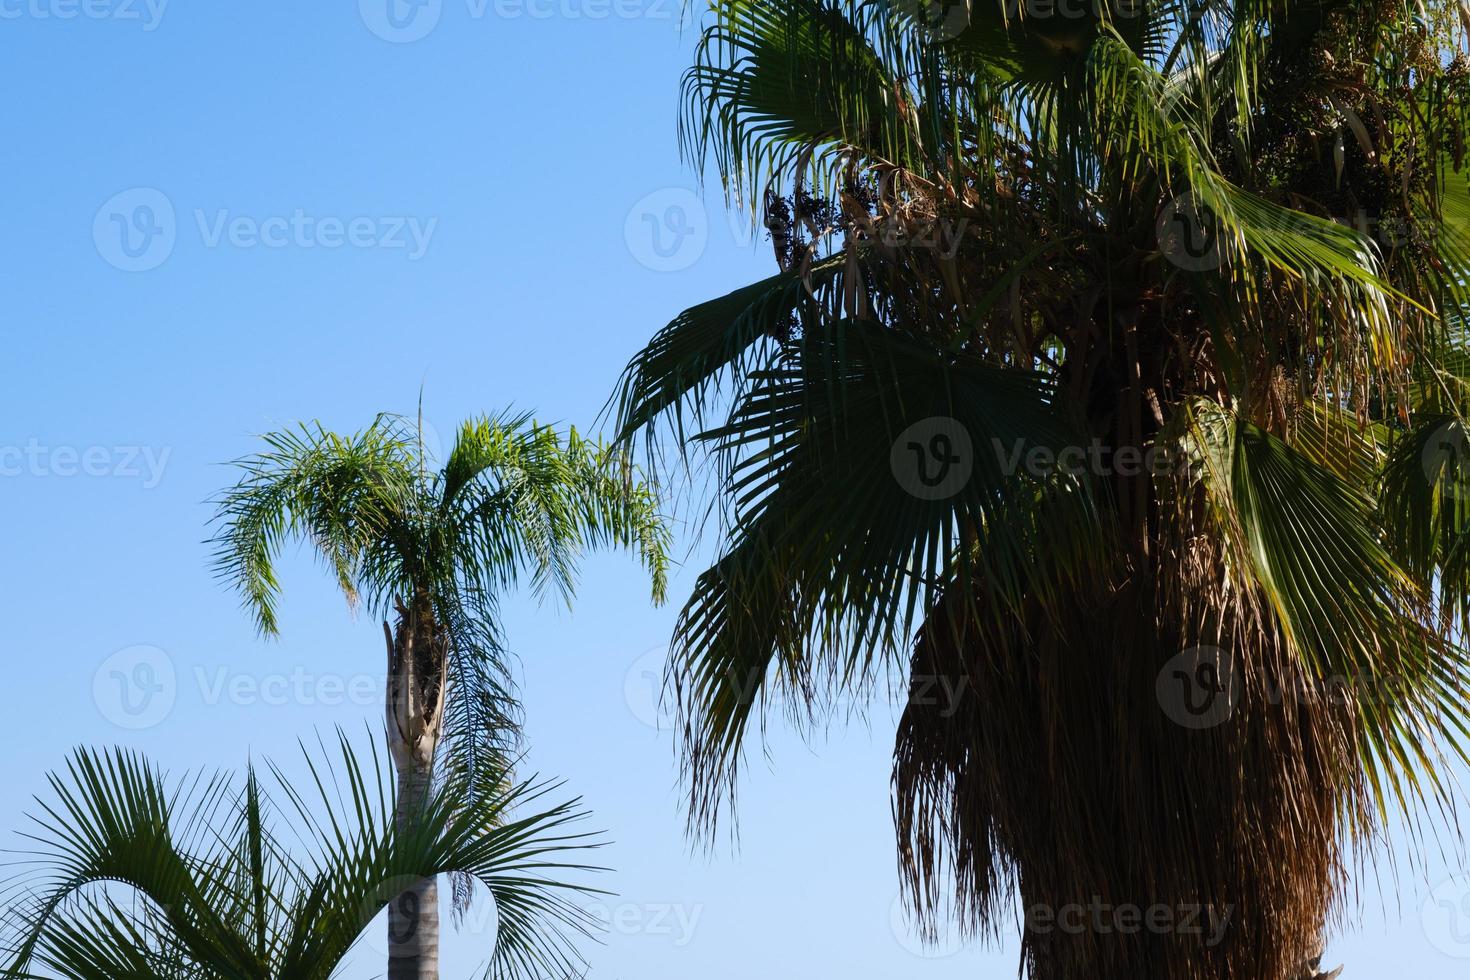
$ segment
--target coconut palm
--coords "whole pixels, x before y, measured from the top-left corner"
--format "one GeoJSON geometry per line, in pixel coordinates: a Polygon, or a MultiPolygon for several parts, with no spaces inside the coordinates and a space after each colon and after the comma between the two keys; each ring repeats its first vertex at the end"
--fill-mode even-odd
{"type": "MultiPolygon", "coordinates": [[[[215,568],[241,591],[262,635],[278,633],[276,556],[288,540],[306,540],[330,569],[350,604],[361,603],[384,620],[387,674],[386,731],[399,782],[400,821],[410,819],[430,790],[438,766],[459,774],[506,770],[517,746],[518,714],[497,625],[496,600],[525,577],[538,595],[553,592],[570,601],[580,554],[589,547],[612,545],[633,547],[652,576],[655,601],[664,595],[667,567],[667,532],[658,515],[656,495],[621,453],[571,432],[567,439],[519,414],[466,421],[442,465],[431,465],[419,430],[401,418],[384,415],[362,432],[345,437],[315,425],[265,435],[266,450],[238,462],[245,474],[218,502],[215,568]]],[[[389,909],[389,980],[437,979],[438,886],[431,876],[411,885],[389,909]]],[[[495,789],[461,778],[472,798],[495,789]]],[[[469,896],[456,878],[456,899],[462,909],[469,896]]]]}
{"type": "Polygon", "coordinates": [[[685,87],[681,135],[689,159],[717,166],[727,194],[764,220],[776,255],[776,274],[680,313],[631,363],[614,401],[623,440],[692,440],[706,449],[726,548],[697,582],[677,624],[671,666],[696,832],[709,833],[725,815],[749,734],[777,706],[803,724],[906,671],[893,774],[900,871],[919,923],[996,936],[1023,905],[1022,957],[1031,978],[1294,980],[1315,958],[1353,861],[1393,810],[1435,815],[1455,795],[1448,758],[1465,759],[1467,656],[1446,637],[1470,612],[1470,499],[1464,492],[1470,206],[1463,159],[1470,86],[1456,4],[1322,0],[1099,0],[1087,3],[936,0],[716,0],[685,87]],[[1126,928],[1058,926],[1059,909],[1171,910],[1126,928]],[[1184,910],[1228,925],[1220,937],[1183,925],[1184,910]]]}
{"type": "Polygon", "coordinates": [[[224,775],[193,774],[174,779],[134,752],[78,750],[50,780],[51,798],[39,800],[10,894],[16,901],[6,910],[4,978],[81,980],[326,980],[335,975],[366,927],[394,898],[403,882],[448,873],[463,873],[489,892],[497,910],[497,929],[486,977],[564,976],[581,962],[572,943],[590,924],[575,900],[589,889],[564,879],[592,870],[578,861],[598,840],[569,826],[584,816],[572,802],[541,809],[551,785],[511,782],[503,769],[479,773],[480,781],[504,786],[495,793],[467,795],[453,778],[415,801],[418,819],[408,826],[397,821],[387,769],[375,751],[368,765],[344,738],[337,753],[308,755],[311,788],[300,792],[272,765],[264,788],[253,767],[242,784],[224,775]]]}

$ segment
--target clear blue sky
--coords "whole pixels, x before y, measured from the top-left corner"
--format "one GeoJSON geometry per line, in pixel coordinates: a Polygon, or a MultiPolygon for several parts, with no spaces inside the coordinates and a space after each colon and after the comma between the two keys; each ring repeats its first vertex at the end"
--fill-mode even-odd
{"type": "MultiPolygon", "coordinates": [[[[0,759],[0,829],[12,831],[45,772],[75,743],[136,745],[172,768],[243,764],[250,754],[289,759],[312,730],[376,723],[383,640],[377,623],[353,619],[309,560],[289,562],[280,642],[264,643],[207,571],[206,499],[232,477],[220,463],[253,450],[253,434],[306,418],[355,429],[381,410],[411,411],[422,385],[428,421],[446,436],[459,418],[513,404],[551,420],[591,426],[630,353],[682,307],[770,271],[769,249],[724,210],[717,189],[701,200],[674,142],[679,80],[693,41],[677,28],[678,0],[435,0],[388,9],[383,0],[213,2],[142,0],[0,0],[0,79],[4,84],[0,257],[8,370],[0,396],[0,495],[7,521],[0,582],[7,634],[9,750],[0,759]],[[109,678],[144,663],[175,684],[161,717],[129,718],[109,678]]],[[[617,555],[589,560],[574,614],[519,597],[506,602],[507,631],[523,662],[533,766],[566,780],[612,836],[608,943],[589,949],[593,977],[650,980],[839,977],[856,980],[1014,976],[1014,946],[924,955],[892,913],[896,887],[888,798],[891,722],[885,711],[809,746],[774,727],[770,763],[754,758],[742,791],[742,848],[692,854],[684,838],[672,736],[653,719],[651,686],[675,609],[653,609],[633,563],[617,555]]],[[[1352,978],[1464,976],[1470,955],[1470,916],[1424,920],[1420,908],[1448,872],[1439,864],[1363,881],[1364,924],[1334,943],[1352,978]]],[[[450,939],[445,976],[467,978],[484,953],[484,933],[450,939]]],[[[381,972],[371,943],[349,978],[381,972]]],[[[692,581],[692,564],[675,579],[676,598],[692,581]]]]}

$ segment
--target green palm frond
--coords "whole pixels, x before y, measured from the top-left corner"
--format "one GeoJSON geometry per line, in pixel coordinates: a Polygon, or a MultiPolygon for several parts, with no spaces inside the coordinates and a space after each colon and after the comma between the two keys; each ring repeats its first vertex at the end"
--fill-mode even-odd
{"type": "Polygon", "coordinates": [[[1425,591],[1438,594],[1441,617],[1465,635],[1470,618],[1470,481],[1470,427],[1459,414],[1425,413],[1396,440],[1383,477],[1383,516],[1388,538],[1397,558],[1425,591]]]}
{"type": "Polygon", "coordinates": [[[690,432],[685,423],[685,411],[691,412],[693,424],[699,424],[709,397],[723,377],[736,384],[745,371],[769,358],[768,342],[780,338],[798,317],[809,322],[837,313],[833,304],[847,260],[844,255],[834,255],[812,265],[804,274],[796,268],[739,288],[724,296],[686,310],[660,332],[627,368],[613,402],[620,427],[619,440],[627,440],[668,413],[676,440],[682,446],[690,432]]]}
{"type": "Polygon", "coordinates": [[[716,23],[701,38],[693,66],[684,79],[686,106],[681,121],[681,143],[692,160],[712,154],[732,191],[761,195],[765,182],[813,146],[860,147],[866,152],[897,163],[907,163],[919,154],[920,136],[913,105],[905,102],[889,66],[874,47],[871,32],[879,24],[878,10],[856,10],[819,0],[787,0],[778,4],[738,1],[716,7],[716,23]]]}
{"type": "Polygon", "coordinates": [[[396,416],[381,416],[362,433],[344,437],[316,425],[265,435],[266,451],[237,462],[245,475],[217,500],[214,567],[219,576],[241,591],[262,633],[276,633],[277,556],[288,541],[303,540],[325,561],[349,601],[363,600],[375,614],[422,589],[434,597],[440,616],[453,626],[452,659],[459,674],[457,690],[472,702],[501,705],[481,718],[515,716],[494,617],[496,596],[528,574],[537,593],[552,589],[569,598],[575,586],[575,567],[585,549],[607,546],[635,549],[653,579],[654,598],[662,598],[668,571],[668,535],[660,517],[656,493],[619,451],[571,433],[566,439],[523,414],[466,422],[440,472],[425,472],[413,425],[396,416]]]}
{"type": "Polygon", "coordinates": [[[859,321],[841,321],[788,346],[769,368],[751,373],[751,387],[726,423],[701,435],[723,459],[732,503],[730,548],[718,563],[700,577],[676,627],[673,679],[692,718],[689,751],[701,816],[712,816],[734,776],[745,732],[772,684],[790,705],[812,707],[830,693],[884,676],[935,588],[951,579],[960,564],[995,587],[991,616],[1006,620],[1025,591],[1042,587],[1024,572],[1043,550],[1084,578],[1106,563],[1105,539],[1087,485],[1058,472],[1030,474],[1020,460],[1038,450],[1055,454],[1078,438],[1042,380],[975,362],[950,360],[859,321]],[[963,483],[939,497],[926,492],[925,468],[961,466],[963,483]],[[935,434],[953,458],[928,458],[935,434]],[[968,548],[981,558],[977,566],[958,561],[968,548]]]}
{"type": "Polygon", "coordinates": [[[1344,894],[1344,877],[1390,809],[1443,814],[1455,792],[1447,761],[1466,757],[1466,655],[1450,629],[1470,617],[1461,438],[1470,409],[1470,187],[1463,158],[1470,131],[1470,76],[1458,14],[1444,5],[1104,0],[1100,3],[854,0],[719,0],[686,83],[685,153],[716,168],[744,205],[763,206],[780,274],[683,312],[631,361],[614,398],[620,440],[646,439],[656,466],[668,438],[706,450],[725,549],[697,582],[678,623],[672,666],[695,829],[710,830],[761,712],[784,702],[798,721],[905,668],[911,684],[895,747],[894,792],[906,893],[931,926],[942,908],[977,932],[1000,933],[1016,899],[1051,906],[1095,896],[1237,903],[1250,921],[1217,948],[1174,937],[1023,936],[1030,976],[1295,978],[1344,894]],[[890,452],[908,425],[939,416],[975,437],[975,471],[951,494],[903,493],[890,452]],[[1180,657],[1239,664],[1241,700],[1230,717],[1197,733],[1166,718],[1167,673],[1180,657]],[[937,674],[971,697],[951,713],[914,699],[937,674]],[[995,437],[1028,445],[996,469],[995,437]],[[1147,855],[1117,852],[1117,839],[1151,840],[1147,855]],[[1044,473],[1015,464],[1043,448],[1044,473]],[[1346,684],[1333,699],[1300,696],[1346,684]]]}
{"type": "Polygon", "coordinates": [[[381,415],[369,428],[343,438],[316,425],[266,435],[267,450],[236,462],[245,472],[239,483],[216,501],[220,530],[215,539],[215,574],[239,589],[262,634],[277,633],[276,603],[279,587],[274,566],[275,556],[289,539],[309,540],[352,602],[358,597],[364,555],[384,542],[401,542],[404,515],[413,511],[415,493],[412,445],[400,419],[381,415]]]}
{"type": "Polygon", "coordinates": [[[1470,668],[1470,654],[1434,630],[1429,598],[1380,540],[1371,497],[1279,439],[1207,403],[1191,410],[1185,443],[1200,462],[1197,471],[1221,539],[1230,542],[1230,562],[1243,589],[1259,590],[1293,653],[1301,659],[1310,677],[1341,679],[1365,696],[1357,699],[1359,752],[1368,777],[1384,799],[1409,811],[1427,802],[1449,805],[1452,801],[1440,778],[1435,741],[1460,759],[1470,758],[1470,706],[1462,683],[1470,668]],[[1419,787],[1421,774],[1432,786],[1419,787]]]}
{"type": "MultiPolygon", "coordinates": [[[[289,541],[305,541],[332,570],[349,603],[361,600],[374,614],[399,615],[413,602],[437,624],[434,642],[443,648],[442,771],[462,788],[467,805],[502,793],[499,781],[483,786],[473,774],[508,772],[520,751],[521,709],[515,695],[512,664],[499,628],[498,597],[527,578],[538,596],[553,591],[570,603],[581,557],[592,548],[615,547],[634,551],[650,575],[654,599],[662,602],[667,582],[670,544],[657,493],[621,449],[585,439],[574,430],[564,437],[525,414],[508,413],[464,422],[447,457],[432,470],[418,429],[406,419],[384,415],[361,433],[343,437],[316,424],[265,436],[266,451],[238,462],[244,476],[217,500],[215,569],[243,593],[262,633],[276,633],[277,557],[289,541]]],[[[456,909],[466,908],[468,878],[456,879],[456,909]]]]}
{"type": "Polygon", "coordinates": [[[466,806],[453,779],[426,803],[422,817],[410,830],[394,829],[390,773],[375,752],[366,759],[343,737],[335,753],[306,756],[314,778],[309,791],[297,790],[276,767],[269,767],[284,807],[276,807],[252,770],[239,788],[223,777],[170,779],[136,753],[81,750],[51,782],[51,799],[39,803],[6,924],[6,978],[209,977],[224,980],[325,980],[334,975],[366,926],[397,895],[393,883],[454,872],[469,875],[496,900],[500,923],[487,975],[507,980],[560,974],[580,967],[574,941],[589,934],[591,921],[576,903],[593,890],[576,880],[594,870],[582,858],[599,840],[574,828],[583,816],[575,801],[548,807],[546,784],[509,782],[505,773],[480,773],[481,781],[505,787],[466,806]],[[286,835],[269,831],[270,823],[286,824],[307,848],[295,856],[280,843],[286,835]]]}
{"type": "Polygon", "coordinates": [[[656,600],[666,587],[668,538],[659,517],[657,496],[622,452],[582,437],[573,429],[565,441],[555,431],[520,418],[509,422],[485,419],[465,423],[436,490],[439,512],[452,546],[445,555],[465,587],[483,595],[514,584],[521,573],[528,572],[535,592],[554,590],[567,600],[575,589],[575,561],[585,549],[606,546],[632,548],[651,574],[656,600]]]}

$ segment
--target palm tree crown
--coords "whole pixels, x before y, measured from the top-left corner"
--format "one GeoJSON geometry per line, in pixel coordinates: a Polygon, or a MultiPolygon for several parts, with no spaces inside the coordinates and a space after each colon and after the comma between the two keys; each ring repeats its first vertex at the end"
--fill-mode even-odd
{"type": "MultiPolygon", "coordinates": [[[[386,735],[398,776],[398,822],[406,833],[443,769],[472,800],[501,789],[478,784],[473,774],[507,771],[518,741],[517,707],[496,619],[496,598],[527,574],[538,594],[553,590],[570,599],[582,550],[608,544],[635,548],[652,576],[654,599],[661,600],[666,586],[668,534],[657,512],[657,497],[620,452],[572,433],[566,440],[524,415],[465,422],[441,467],[431,470],[420,434],[396,417],[382,416],[360,433],[345,437],[316,426],[267,435],[267,450],[239,462],[245,475],[219,499],[216,569],[240,589],[263,634],[277,631],[275,558],[287,539],[307,540],[331,570],[348,600],[395,619],[383,623],[387,650],[386,735]]],[[[389,980],[438,980],[438,883],[430,876],[412,883],[389,906],[389,980]]],[[[454,877],[456,907],[462,911],[471,899],[467,877],[454,877]]]]}
{"type": "Polygon", "coordinates": [[[446,459],[434,470],[412,422],[385,414],[362,432],[344,437],[316,425],[265,435],[267,451],[240,461],[245,476],[218,500],[215,569],[240,590],[263,635],[278,632],[276,557],[289,539],[307,540],[328,567],[351,604],[363,603],[372,615],[405,614],[418,602],[443,635],[448,697],[444,730],[453,757],[466,763],[476,751],[504,752],[512,748],[517,726],[496,613],[497,598],[527,575],[535,592],[571,598],[579,556],[587,548],[609,545],[634,547],[652,576],[654,598],[661,601],[668,581],[668,534],[658,514],[656,495],[621,453],[572,433],[566,440],[522,414],[472,420],[462,426],[446,459]]]}
{"type": "Polygon", "coordinates": [[[680,314],[631,362],[616,400],[624,439],[693,429],[715,458],[728,546],[697,583],[677,625],[671,675],[683,717],[694,826],[710,829],[728,800],[749,729],[778,692],[808,721],[843,694],[907,668],[911,693],[900,721],[893,772],[901,870],[926,925],[951,909],[968,929],[993,934],[1008,925],[1015,898],[1043,912],[1069,903],[1234,909],[1232,928],[1218,944],[1181,932],[1024,929],[1023,954],[1032,978],[1291,978],[1316,953],[1350,856],[1390,807],[1445,803],[1451,791],[1441,752],[1465,759],[1467,656],[1445,637],[1470,614],[1469,510],[1461,476],[1469,405],[1470,197],[1464,154],[1470,84],[1457,5],[1343,0],[1100,0],[1084,3],[977,0],[718,0],[685,83],[684,145],[693,161],[714,160],[731,196],[765,217],[779,272],[680,314]],[[1207,724],[1174,710],[1174,682],[1204,679],[1224,709],[1207,724]]]}
{"type": "Polygon", "coordinates": [[[552,787],[534,783],[510,784],[504,771],[480,773],[479,782],[505,786],[466,805],[462,786],[450,779],[426,801],[412,831],[403,832],[391,820],[395,806],[380,755],[365,763],[345,739],[337,754],[308,755],[312,789],[300,792],[272,765],[268,782],[278,783],[274,800],[252,768],[242,787],[222,775],[170,778],[131,751],[77,751],[63,772],[50,776],[52,798],[41,802],[7,905],[4,977],[10,980],[207,980],[330,980],[369,924],[395,897],[403,881],[447,873],[464,874],[487,890],[497,906],[497,934],[486,977],[515,979],[567,974],[581,963],[571,943],[591,925],[575,899],[591,890],[564,879],[592,869],[578,861],[598,840],[569,826],[584,816],[573,802],[537,809],[552,787]]]}

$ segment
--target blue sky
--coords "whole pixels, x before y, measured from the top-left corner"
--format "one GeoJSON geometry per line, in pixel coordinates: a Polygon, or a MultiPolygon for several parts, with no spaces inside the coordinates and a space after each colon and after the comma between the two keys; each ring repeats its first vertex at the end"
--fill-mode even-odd
{"type": "MultiPolygon", "coordinates": [[[[0,395],[0,498],[9,517],[0,580],[9,636],[11,749],[0,761],[0,829],[13,830],[47,770],[75,743],[136,745],[172,768],[242,765],[250,755],[294,760],[297,739],[318,730],[377,722],[382,640],[378,624],[353,617],[306,557],[288,559],[280,641],[264,643],[207,570],[207,498],[233,478],[221,463],[255,449],[254,434],[308,418],[352,430],[382,410],[411,412],[422,387],[427,422],[447,439],[458,419],[514,405],[554,422],[592,426],[628,356],[681,308],[770,271],[769,249],[677,157],[678,84],[693,38],[678,27],[680,0],[470,0],[208,3],[192,0],[0,0],[0,78],[5,86],[0,318],[11,367],[0,395]],[[117,675],[165,687],[143,715],[129,715],[117,675]]],[[[1014,948],[922,950],[893,912],[896,887],[887,791],[892,724],[885,710],[808,745],[777,726],[745,772],[740,849],[692,850],[684,837],[673,739],[654,711],[652,686],[675,611],[650,607],[647,585],[626,557],[602,554],[587,561],[574,613],[517,596],[506,603],[507,631],[522,661],[533,765],[581,795],[610,836],[606,945],[588,948],[592,977],[649,980],[746,977],[945,978],[1015,975],[1014,948]]],[[[1470,904],[1456,917],[1436,902],[1465,896],[1440,861],[1361,878],[1364,919],[1333,944],[1353,976],[1463,976],[1470,957],[1470,904]]],[[[447,944],[445,977],[469,977],[488,940],[482,917],[447,944]]],[[[344,977],[372,977],[382,970],[372,941],[344,977]]],[[[676,600],[690,585],[701,548],[680,530],[694,554],[673,583],[676,600]]]]}

